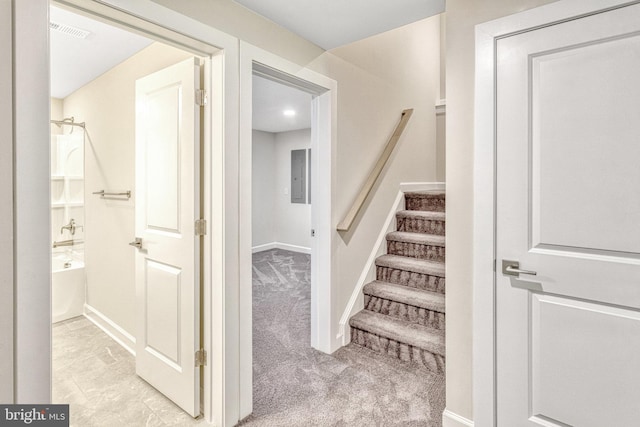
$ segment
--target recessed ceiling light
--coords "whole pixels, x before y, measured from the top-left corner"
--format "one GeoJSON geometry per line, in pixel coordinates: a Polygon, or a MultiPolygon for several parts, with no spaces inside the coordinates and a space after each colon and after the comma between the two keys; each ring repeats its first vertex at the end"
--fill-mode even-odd
{"type": "Polygon", "coordinates": [[[296,115],[296,112],[294,110],[288,109],[289,110],[284,110],[283,113],[286,116],[291,117],[296,115]]]}

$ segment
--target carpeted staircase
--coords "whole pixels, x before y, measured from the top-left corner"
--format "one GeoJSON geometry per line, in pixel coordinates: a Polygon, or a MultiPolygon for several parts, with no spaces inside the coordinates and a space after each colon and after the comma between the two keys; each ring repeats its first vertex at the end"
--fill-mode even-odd
{"type": "Polygon", "coordinates": [[[445,196],[443,191],[405,192],[405,209],[397,213],[397,231],[387,234],[387,253],[376,260],[376,281],[364,285],[365,308],[350,319],[351,335],[352,342],[408,362],[418,363],[437,373],[444,373],[445,361],[445,196]]]}

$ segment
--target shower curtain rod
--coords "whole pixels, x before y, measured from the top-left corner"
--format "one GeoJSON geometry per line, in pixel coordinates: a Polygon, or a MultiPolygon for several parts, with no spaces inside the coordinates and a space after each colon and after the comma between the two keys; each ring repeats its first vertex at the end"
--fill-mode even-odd
{"type": "Polygon", "coordinates": [[[81,122],[77,123],[68,121],[60,120],[50,120],[51,125],[52,124],[61,125],[66,125],[77,126],[85,128],[85,122],[81,122]]]}

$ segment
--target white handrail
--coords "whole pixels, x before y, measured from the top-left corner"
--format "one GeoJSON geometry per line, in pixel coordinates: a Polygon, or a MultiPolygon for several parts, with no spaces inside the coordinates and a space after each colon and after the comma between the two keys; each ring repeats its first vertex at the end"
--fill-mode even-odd
{"type": "Polygon", "coordinates": [[[353,203],[351,208],[343,220],[337,226],[337,231],[348,231],[374,185],[390,156],[405,128],[409,120],[413,113],[413,109],[407,109],[402,111],[401,119],[374,167],[370,173],[365,183],[353,203]]]}

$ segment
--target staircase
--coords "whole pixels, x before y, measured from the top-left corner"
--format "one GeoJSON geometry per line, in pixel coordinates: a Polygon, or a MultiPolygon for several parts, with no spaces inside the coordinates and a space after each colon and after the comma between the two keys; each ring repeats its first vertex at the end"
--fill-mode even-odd
{"type": "Polygon", "coordinates": [[[378,352],[387,354],[404,361],[417,363],[436,373],[444,373],[445,363],[445,196],[443,191],[405,192],[405,209],[397,213],[397,230],[387,234],[387,253],[376,259],[376,281],[364,285],[365,308],[350,319],[351,335],[352,342],[378,352]]]}

